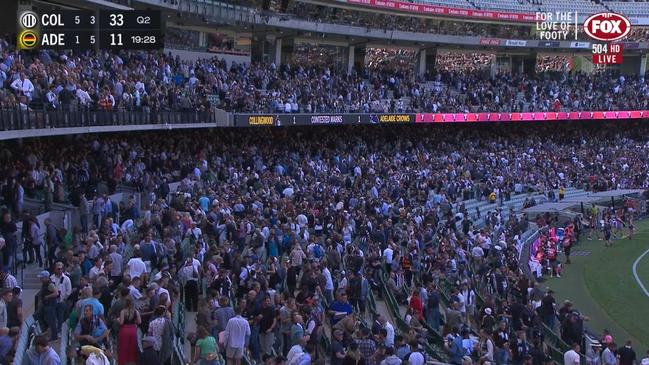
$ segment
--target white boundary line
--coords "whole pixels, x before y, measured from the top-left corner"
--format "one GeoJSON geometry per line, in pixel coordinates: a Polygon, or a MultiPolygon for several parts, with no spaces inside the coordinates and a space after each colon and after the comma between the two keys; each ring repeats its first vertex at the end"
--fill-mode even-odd
{"type": "Polygon", "coordinates": [[[638,264],[642,259],[645,255],[649,254],[649,249],[648,249],[636,259],[632,266],[632,271],[636,281],[647,297],[649,297],[649,292],[640,279],[637,273],[637,266],[638,264]]]}

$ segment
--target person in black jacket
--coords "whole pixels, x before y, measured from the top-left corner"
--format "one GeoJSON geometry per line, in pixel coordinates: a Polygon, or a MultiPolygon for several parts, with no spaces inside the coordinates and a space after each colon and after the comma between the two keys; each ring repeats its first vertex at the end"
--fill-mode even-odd
{"type": "Polygon", "coordinates": [[[530,346],[527,341],[525,331],[520,330],[517,334],[517,338],[513,342],[511,347],[512,353],[512,364],[517,365],[523,364],[526,359],[530,353],[530,346]]]}
{"type": "Polygon", "coordinates": [[[12,221],[12,217],[10,212],[5,212],[2,216],[2,221],[0,224],[0,234],[5,240],[5,246],[1,249],[2,259],[2,265],[5,271],[10,270],[13,265],[13,262],[17,245],[17,238],[16,234],[17,230],[16,224],[12,221]]]}

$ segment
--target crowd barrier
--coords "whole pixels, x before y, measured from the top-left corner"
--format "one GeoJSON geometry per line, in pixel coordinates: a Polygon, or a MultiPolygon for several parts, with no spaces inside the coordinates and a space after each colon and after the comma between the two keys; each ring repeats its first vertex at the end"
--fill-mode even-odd
{"type": "Polygon", "coordinates": [[[66,128],[85,127],[131,125],[168,124],[217,123],[227,127],[229,115],[219,110],[195,111],[173,111],[145,109],[141,110],[93,110],[85,108],[78,109],[36,110],[0,109],[0,131],[7,131],[33,129],[66,128]]]}
{"type": "Polygon", "coordinates": [[[158,111],[144,110],[130,111],[122,110],[110,111],[81,109],[72,111],[60,110],[53,111],[43,110],[34,110],[24,111],[12,109],[0,109],[0,131],[45,130],[64,128],[103,127],[199,124],[209,124],[216,127],[272,127],[332,125],[380,125],[432,123],[481,123],[526,122],[582,121],[601,120],[634,120],[649,119],[649,110],[623,111],[542,112],[508,113],[395,113],[325,113],[307,114],[299,113],[231,114],[221,110],[199,111],[158,111]]]}

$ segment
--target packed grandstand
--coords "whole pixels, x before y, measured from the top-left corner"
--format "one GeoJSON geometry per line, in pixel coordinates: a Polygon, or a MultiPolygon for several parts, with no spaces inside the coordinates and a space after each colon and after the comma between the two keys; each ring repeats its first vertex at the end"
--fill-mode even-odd
{"type": "Polygon", "coordinates": [[[647,365],[645,338],[623,339],[620,334],[589,326],[590,314],[558,296],[547,283],[568,274],[563,269],[588,238],[615,251],[620,239],[632,240],[649,198],[649,86],[647,75],[649,40],[649,3],[642,1],[559,0],[263,1],[140,0],[10,2],[8,11],[55,9],[160,10],[165,22],[163,50],[104,49],[20,50],[10,28],[0,40],[0,330],[0,364],[276,365],[345,364],[647,365]],[[565,41],[539,41],[535,12],[577,12],[579,23],[594,13],[613,12],[628,16],[633,27],[623,40],[624,64],[604,66],[591,63],[593,41],[581,26],[565,41]]]}

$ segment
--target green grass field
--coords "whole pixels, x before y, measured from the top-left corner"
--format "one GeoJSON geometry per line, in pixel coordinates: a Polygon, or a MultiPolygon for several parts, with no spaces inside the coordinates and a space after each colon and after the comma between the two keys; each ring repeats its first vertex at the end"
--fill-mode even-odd
{"type": "MultiPolygon", "coordinates": [[[[615,240],[612,248],[604,248],[604,242],[595,238],[591,241],[585,237],[573,248],[573,252],[589,252],[588,256],[571,256],[572,264],[563,266],[562,277],[549,279],[545,285],[555,290],[558,304],[567,298],[574,303],[575,308],[591,319],[586,326],[599,335],[605,327],[612,332],[614,339],[618,344],[631,339],[637,352],[644,353],[649,345],[649,299],[637,283],[632,272],[632,265],[649,247],[649,219],[636,223],[636,234],[633,240],[623,239],[615,240]]],[[[637,264],[637,274],[646,287],[649,288],[649,253],[637,264]]],[[[562,263],[566,258],[561,256],[562,263]]]]}

